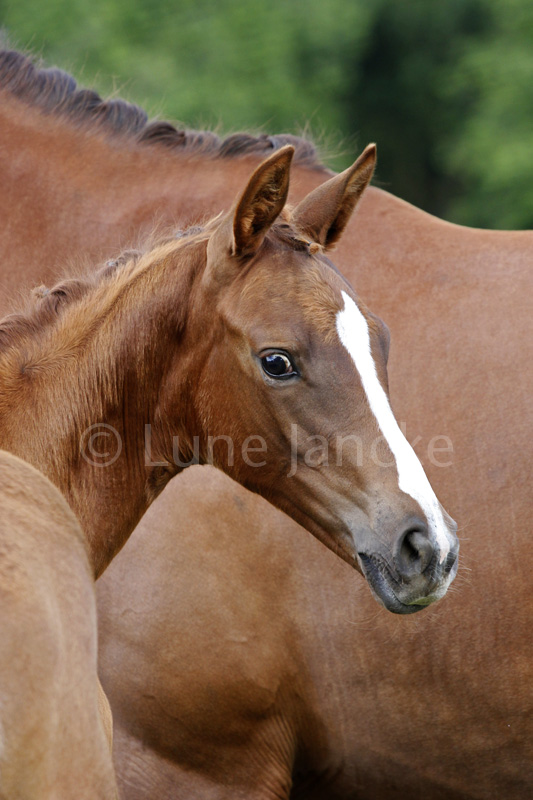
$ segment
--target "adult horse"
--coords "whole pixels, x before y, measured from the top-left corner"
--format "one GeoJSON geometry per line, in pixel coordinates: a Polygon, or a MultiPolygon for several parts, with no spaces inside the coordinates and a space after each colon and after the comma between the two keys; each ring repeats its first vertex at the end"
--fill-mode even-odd
{"type": "Polygon", "coordinates": [[[87,542],[70,508],[56,487],[33,467],[7,452],[0,451],[0,759],[0,797],[8,799],[45,800],[52,797],[63,800],[75,797],[85,800],[111,800],[117,796],[110,748],[101,707],[102,694],[97,679],[96,607],[94,593],[94,580],[89,563],[87,542]]]}
{"type": "MultiPolygon", "coordinates": [[[[231,213],[139,255],[118,260],[84,279],[68,280],[50,290],[40,287],[28,309],[0,320],[0,445],[40,466],[75,508],[87,540],[89,559],[81,562],[85,577],[102,573],[150,504],[173,476],[193,458],[211,462],[288,510],[349,563],[359,564],[375,594],[390,610],[407,615],[440,598],[446,591],[456,571],[457,549],[453,528],[437,504],[421,467],[394,420],[386,395],[386,339],[383,324],[359,305],[350,288],[322,253],[340,234],[372,174],[375,148],[369,147],[350,169],[313,191],[290,213],[277,220],[285,208],[293,147],[278,150],[255,170],[231,213]],[[325,470],[311,460],[299,434],[312,435],[316,429],[326,433],[336,463],[325,470]],[[344,444],[354,436],[370,451],[381,428],[394,467],[366,458],[361,463],[344,444]],[[117,436],[118,449],[111,459],[94,445],[94,429],[101,426],[117,436]],[[261,441],[262,464],[249,458],[250,439],[261,441]],[[232,448],[230,457],[217,446],[216,439],[227,439],[232,448]]],[[[0,713],[3,733],[1,795],[40,796],[32,781],[59,793],[79,775],[54,731],[69,712],[68,702],[53,705],[54,682],[46,661],[37,687],[23,662],[12,693],[9,684],[0,713]],[[24,747],[27,724],[20,732],[12,710],[35,695],[37,710],[51,713],[48,725],[37,716],[38,741],[30,750],[29,760],[36,765],[29,787],[24,747]]],[[[50,660],[72,691],[78,672],[65,658],[59,637],[41,613],[32,625],[22,624],[17,613],[27,593],[19,582],[13,587],[6,575],[0,585],[15,599],[6,616],[8,634],[15,628],[34,654],[35,626],[51,651],[50,660]]],[[[87,661],[93,701],[88,710],[80,697],[83,718],[97,709],[98,691],[95,668],[87,661]]],[[[4,663],[18,655],[12,635],[3,652],[4,663]]],[[[47,574],[48,603],[60,605],[53,582],[47,574]]],[[[79,537],[71,534],[74,562],[79,563],[79,537]]],[[[25,548],[32,554],[36,541],[22,531],[25,548]]],[[[88,766],[99,776],[97,761],[83,753],[88,766]]],[[[83,617],[87,600],[74,609],[83,617]]],[[[90,648],[82,647],[78,657],[90,656],[90,648]]],[[[60,563],[67,561],[52,541],[60,563]]],[[[94,635],[94,619],[85,622],[94,635]]],[[[29,555],[20,553],[21,569],[29,555]]]]}
{"type": "MultiPolygon", "coordinates": [[[[380,190],[369,188],[359,206],[357,226],[350,223],[337,249],[336,260],[391,325],[395,350],[390,369],[395,404],[425,459],[443,498],[465,523],[464,560],[473,570],[466,583],[437,610],[412,620],[386,619],[367,604],[351,572],[280,515],[274,512],[218,476],[209,480],[207,468],[189,471],[179,478],[180,500],[161,497],[150,513],[163,553],[172,523],[200,532],[197,546],[188,536],[180,542],[181,572],[208,621],[220,612],[219,634],[232,648],[216,665],[215,692],[210,692],[214,676],[182,662],[174,673],[159,667],[176,663],[182,642],[187,656],[197,658],[185,617],[191,596],[173,597],[160,588],[145,601],[144,563],[128,554],[129,581],[140,586],[137,602],[116,617],[105,604],[113,572],[99,613],[106,614],[104,670],[117,713],[121,780],[130,793],[169,795],[173,786],[185,786],[192,797],[251,796],[268,794],[270,770],[287,791],[294,771],[294,792],[313,794],[313,764],[324,766],[314,796],[404,797],[525,797],[531,782],[531,656],[528,632],[531,612],[526,569],[531,461],[524,444],[531,426],[529,312],[524,306],[531,291],[532,234],[472,231],[441,223],[380,190]],[[203,541],[210,541],[213,559],[227,568],[232,597],[246,597],[256,642],[267,632],[272,647],[263,710],[255,703],[264,681],[265,652],[242,654],[242,693],[233,696],[236,654],[246,643],[223,629],[232,606],[228,591],[222,596],[195,558],[203,541]],[[241,567],[231,566],[223,551],[225,528],[256,530],[259,519],[283,545],[283,556],[250,538],[239,539],[241,567]],[[159,652],[147,647],[157,615],[180,617],[182,636],[175,644],[168,636],[159,652]],[[278,620],[271,609],[287,563],[296,609],[288,627],[277,601],[278,620]],[[206,487],[221,493],[216,514],[202,511],[206,487]],[[318,749],[306,745],[306,724],[308,734],[319,728],[322,762],[312,760],[318,749]],[[283,667],[301,658],[300,684],[283,667]],[[501,558],[502,532],[512,529],[512,544],[501,558]],[[280,706],[296,724],[286,737],[280,706]],[[268,702],[270,686],[280,686],[278,706],[268,702]],[[239,731],[250,732],[251,750],[242,749],[239,731]],[[252,567],[262,583],[255,593],[249,583],[252,567]],[[151,676],[145,680],[144,664],[157,657],[151,676]],[[189,696],[192,702],[181,716],[172,714],[189,696]],[[268,553],[270,572],[253,558],[268,553]],[[453,455],[446,440],[432,440],[437,432],[453,440],[453,455]],[[278,758],[280,737],[291,745],[278,758]],[[243,777],[239,765],[249,757],[248,774],[243,777]],[[309,616],[298,617],[310,598],[309,616]],[[437,467],[454,459],[454,469],[437,467]],[[221,701],[217,725],[214,702],[221,701]],[[325,704],[316,712],[317,694],[325,704]]],[[[237,136],[220,143],[210,135],[181,132],[163,124],[146,125],[142,113],[119,102],[102,103],[93,94],[78,94],[71,79],[59,73],[36,72],[22,57],[6,57],[3,63],[12,67],[0,110],[7,117],[2,122],[5,219],[12,220],[4,242],[4,265],[14,267],[4,281],[18,287],[28,264],[34,265],[27,281],[51,281],[57,267],[56,254],[109,256],[130,242],[136,226],[149,228],[157,218],[182,227],[229,203],[245,171],[280,140],[237,136]]],[[[313,160],[307,145],[298,144],[292,184],[294,200],[329,177],[313,160]]]]}

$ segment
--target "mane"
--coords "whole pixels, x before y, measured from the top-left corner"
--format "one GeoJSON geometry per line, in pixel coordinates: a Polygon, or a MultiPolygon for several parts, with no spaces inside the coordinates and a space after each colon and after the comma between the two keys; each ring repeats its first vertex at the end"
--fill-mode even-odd
{"type": "Polygon", "coordinates": [[[74,278],[65,280],[59,283],[51,289],[44,286],[37,287],[32,292],[24,310],[10,314],[0,320],[0,353],[18,344],[55,323],[65,307],[81,300],[95,287],[109,278],[116,271],[111,265],[118,265],[118,260],[97,271],[93,275],[83,279],[74,278]]]}
{"type": "Polygon", "coordinates": [[[77,125],[90,129],[95,127],[111,136],[127,136],[138,144],[165,147],[185,153],[193,153],[215,158],[231,158],[252,154],[267,155],[289,143],[295,147],[294,162],[310,168],[323,169],[314,144],[307,139],[289,134],[270,135],[262,134],[256,136],[246,133],[237,133],[221,138],[215,132],[179,129],[167,121],[150,120],[142,108],[121,99],[104,100],[93,90],[79,88],[74,78],[58,68],[37,68],[30,58],[17,51],[3,50],[0,54],[0,87],[22,101],[46,113],[65,118],[77,125]]]}
{"type": "MultiPolygon", "coordinates": [[[[140,259],[147,265],[161,255],[163,247],[174,250],[178,242],[183,245],[192,244],[204,239],[221,215],[217,215],[202,226],[194,225],[186,229],[163,234],[155,232],[147,239],[143,248],[136,250],[128,249],[98,268],[90,270],[82,277],[66,278],[50,289],[44,286],[34,288],[21,311],[9,314],[0,320],[0,356],[13,347],[17,348],[24,342],[54,325],[60,318],[64,310],[72,305],[81,301],[97,289],[107,284],[115,283],[115,292],[119,291],[124,282],[132,278],[140,259]]],[[[318,251],[319,246],[303,237],[291,227],[286,210],[271,228],[271,235],[293,250],[314,253],[318,251]]]]}
{"type": "Polygon", "coordinates": [[[64,279],[50,289],[44,286],[39,286],[33,290],[21,311],[9,314],[0,320],[0,356],[12,348],[17,348],[24,342],[56,324],[61,317],[64,310],[81,301],[101,287],[108,285],[111,293],[111,284],[114,283],[114,295],[120,291],[125,281],[131,278],[140,259],[146,256],[145,261],[150,262],[154,260],[165,245],[175,246],[177,239],[197,240],[204,234],[204,228],[195,227],[174,235],[161,238],[155,243],[150,238],[144,250],[127,250],[98,268],[89,272],[84,276],[64,279]]]}

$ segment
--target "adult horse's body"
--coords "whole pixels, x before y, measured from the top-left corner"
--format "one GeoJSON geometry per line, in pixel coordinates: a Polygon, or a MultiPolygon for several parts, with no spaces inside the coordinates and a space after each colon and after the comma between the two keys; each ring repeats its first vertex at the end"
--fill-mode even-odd
{"type": "MultiPolygon", "coordinates": [[[[422,468],[395,421],[386,394],[387,331],[381,321],[364,308],[324,254],[341,235],[374,170],[375,148],[370,145],[350,169],[311,192],[290,212],[285,208],[293,146],[280,148],[254,170],[230,213],[162,242],[141,254],[130,254],[83,278],[36,290],[29,307],[0,321],[0,446],[38,467],[59,488],[80,520],[90,555],[81,562],[81,574],[100,575],[170,478],[193,461],[213,463],[290,513],[364,575],[378,599],[395,613],[411,613],[442,597],[456,573],[458,548],[453,523],[438,504],[422,468]],[[329,453],[309,459],[308,439],[319,433],[329,453]],[[102,430],[115,438],[116,453],[97,446],[102,430]],[[260,450],[261,464],[252,456],[260,450]]],[[[95,622],[90,616],[91,593],[83,602],[72,593],[73,614],[67,617],[50,569],[43,577],[49,594],[26,597],[36,570],[32,532],[19,526],[6,540],[11,552],[17,535],[23,538],[19,566],[27,581],[10,584],[10,551],[0,588],[14,598],[4,621],[3,675],[18,653],[13,630],[27,642],[27,656],[34,656],[40,638],[51,651],[36,684],[34,659],[24,658],[13,686],[9,680],[0,711],[2,773],[0,795],[10,797],[63,796],[80,774],[79,763],[70,765],[65,732],[79,730],[61,723],[72,712],[62,686],[56,691],[52,672],[55,668],[72,694],[80,670],[44,611],[32,624],[20,625],[20,605],[43,602],[62,608],[58,628],[90,612],[71,650],[87,664],[77,699],[86,725],[72,748],[94,776],[94,798],[114,795],[109,751],[100,753],[107,772],[101,772],[94,750],[106,741],[98,712],[99,693],[95,665],[95,622]],[[35,702],[37,731],[27,753],[24,745],[32,734],[26,718],[17,719],[16,707],[35,702]],[[92,634],[92,650],[82,638],[92,634]],[[98,735],[93,745],[91,721],[98,735]]],[[[42,567],[58,555],[58,569],[71,567],[53,540],[42,567]]],[[[72,562],[79,564],[79,530],[70,531],[72,562]]]]}
{"type": "MultiPolygon", "coordinates": [[[[511,547],[502,567],[492,537],[473,536],[464,546],[470,570],[441,604],[414,618],[398,619],[375,607],[362,582],[288,519],[212,469],[192,468],[176,478],[144,518],[120,555],[98,583],[101,678],[114,711],[115,763],[123,796],[131,800],[151,798],[309,798],[324,800],[402,800],[408,798],[467,800],[527,800],[533,784],[532,739],[532,643],[528,631],[533,610],[524,571],[511,547]],[[498,599],[500,585],[514,597],[498,599]]],[[[514,548],[527,560],[526,546],[515,536],[514,548]]]]}
{"type": "Polygon", "coordinates": [[[0,796],[7,799],[47,800],[52,797],[63,800],[75,797],[85,800],[111,800],[117,796],[110,749],[100,705],[100,691],[96,671],[97,657],[96,612],[93,580],[86,541],[77,520],[56,487],[33,467],[8,453],[0,452],[0,796]]]}
{"type": "MultiPolygon", "coordinates": [[[[196,797],[234,797],[239,785],[245,797],[268,795],[272,767],[276,788],[288,786],[293,768],[303,773],[295,788],[312,797],[313,764],[323,764],[322,796],[335,796],[327,783],[330,763],[338,796],[450,798],[524,798],[531,783],[531,709],[530,595],[528,574],[531,458],[526,446],[531,428],[531,344],[529,307],[533,236],[465,230],[437,221],[381,191],[370,188],[360,204],[357,226],[350,225],[336,253],[336,261],[392,327],[394,350],[390,373],[396,407],[425,461],[444,501],[465,525],[464,563],[473,570],[441,608],[410,621],[388,620],[367,601],[351,572],[279,515],[245,495],[246,508],[230,512],[241,492],[220,476],[210,481],[204,469],[187,472],[176,484],[192,494],[184,506],[184,494],[157,502],[146,522],[161,532],[161,554],[165,554],[174,513],[181,528],[199,529],[199,541],[186,537],[180,543],[181,570],[174,584],[188,576],[178,610],[168,605],[178,600],[160,589],[145,602],[153,587],[138,560],[142,539],[127,551],[130,584],[142,587],[127,612],[115,616],[107,604],[113,572],[104,586],[105,644],[103,667],[118,719],[119,774],[133,796],[170,796],[175,782],[196,797]],[[198,655],[183,616],[192,602],[203,605],[205,621],[220,619],[219,639],[231,644],[212,675],[181,663],[177,672],[161,672],[159,665],[177,664],[181,640],[191,658],[198,655]],[[256,530],[258,515],[266,526],[272,514],[283,557],[253,536],[239,544],[242,562],[225,564],[233,582],[220,601],[219,580],[208,582],[196,546],[209,540],[217,567],[224,569],[225,528],[256,530]],[[235,596],[254,604],[241,626],[250,619],[255,642],[267,631],[272,650],[262,707],[256,704],[265,680],[265,655],[224,629],[235,596]],[[139,665],[154,660],[155,652],[142,644],[151,639],[155,615],[180,618],[184,638],[174,642],[167,636],[150,678],[139,665]],[[277,759],[275,723],[287,711],[294,723],[290,745],[277,759]],[[294,618],[288,621],[271,613],[279,586],[294,599],[294,618]],[[455,450],[433,450],[428,449],[434,435],[450,436],[455,450]],[[247,770],[242,774],[241,730],[250,733],[247,770]],[[243,651],[245,680],[236,695],[236,657],[243,651]],[[217,513],[199,503],[207,488],[216,491],[217,513]],[[280,687],[278,706],[270,704],[273,689],[280,687]],[[270,558],[268,572],[255,558],[266,558],[270,558]],[[197,602],[185,592],[193,583],[197,602]],[[453,459],[454,469],[435,466],[453,459]],[[212,703],[220,700],[218,724],[212,703]],[[283,566],[292,564],[290,583],[283,566]],[[298,683],[292,665],[301,666],[298,683]]],[[[32,104],[4,92],[2,99],[4,218],[11,221],[3,241],[3,284],[18,288],[22,282],[51,281],[63,256],[110,256],[131,242],[132,232],[158,219],[182,227],[229,203],[257,155],[234,158],[200,150],[167,129],[175,148],[138,143],[134,137],[66,119],[75,103],[61,116],[40,113],[32,104]]],[[[293,171],[293,199],[325,180],[329,173],[300,159],[293,171]]],[[[54,106],[41,78],[38,103],[54,106]]],[[[268,149],[269,140],[243,140],[247,148],[268,149]]],[[[116,564],[117,593],[123,579],[116,564]]],[[[106,111],[94,103],[95,117],[106,111]]]]}

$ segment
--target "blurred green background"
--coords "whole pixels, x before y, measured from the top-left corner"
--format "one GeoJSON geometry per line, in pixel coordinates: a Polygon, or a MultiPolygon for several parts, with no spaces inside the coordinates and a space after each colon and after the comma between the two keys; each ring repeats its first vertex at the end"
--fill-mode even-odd
{"type": "Polygon", "coordinates": [[[120,95],[145,107],[150,113],[193,127],[215,127],[224,134],[238,130],[307,133],[319,143],[324,160],[331,168],[343,168],[370,139],[379,142],[378,185],[432,213],[457,223],[498,228],[533,228],[533,1],[525,0],[268,0],[39,0],[0,0],[0,21],[13,45],[41,54],[48,65],[58,65],[100,93],[120,95]]]}

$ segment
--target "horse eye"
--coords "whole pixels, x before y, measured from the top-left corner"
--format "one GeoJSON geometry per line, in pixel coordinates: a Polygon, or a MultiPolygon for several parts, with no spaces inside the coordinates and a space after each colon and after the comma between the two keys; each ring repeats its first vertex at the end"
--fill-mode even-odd
{"type": "Polygon", "coordinates": [[[265,356],[261,357],[261,364],[265,373],[271,377],[278,378],[283,378],[290,377],[297,374],[297,372],[289,357],[282,353],[272,353],[265,356]]]}

